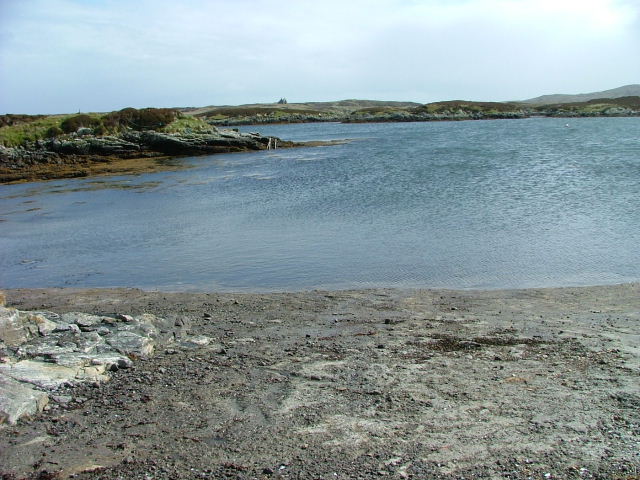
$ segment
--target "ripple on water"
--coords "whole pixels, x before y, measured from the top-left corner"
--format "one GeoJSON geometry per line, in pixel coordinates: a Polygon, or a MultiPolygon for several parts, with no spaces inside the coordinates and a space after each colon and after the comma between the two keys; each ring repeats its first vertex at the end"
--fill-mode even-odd
{"type": "Polygon", "coordinates": [[[0,279],[1,287],[77,286],[137,286],[166,289],[273,290],[375,286],[477,288],[497,288],[616,283],[640,279],[640,210],[636,208],[640,192],[640,122],[636,119],[574,119],[570,133],[561,119],[535,119],[516,121],[452,122],[397,124],[313,124],[261,126],[262,134],[295,140],[353,138],[360,140],[333,146],[190,158],[191,169],[142,175],[1,186],[0,279]]]}

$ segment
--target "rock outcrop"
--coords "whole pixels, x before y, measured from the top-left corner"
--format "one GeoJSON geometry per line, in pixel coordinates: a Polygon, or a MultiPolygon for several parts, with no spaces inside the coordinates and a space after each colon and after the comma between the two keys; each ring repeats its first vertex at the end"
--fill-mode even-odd
{"type": "MultiPolygon", "coordinates": [[[[174,324],[150,314],[135,316],[126,315],[104,316],[76,312],[61,314],[46,311],[38,312],[28,312],[0,306],[0,422],[15,423],[22,417],[38,414],[48,403],[50,394],[55,400],[55,390],[85,382],[99,383],[109,380],[111,372],[132,367],[134,361],[151,357],[158,346],[173,343],[175,334],[174,324]]],[[[185,348],[192,348],[207,344],[209,339],[187,337],[182,339],[185,348]]]]}
{"type": "MultiPolygon", "coordinates": [[[[150,158],[157,157],[203,155],[221,153],[264,150],[269,148],[277,142],[279,148],[296,146],[295,143],[253,133],[244,133],[231,129],[218,129],[212,126],[210,131],[197,133],[186,131],[182,133],[167,133],[151,130],[140,131],[126,130],[116,135],[106,136],[98,136],[82,131],[87,129],[80,129],[72,135],[25,143],[18,147],[5,147],[0,145],[0,181],[8,181],[20,179],[20,172],[26,172],[42,165],[62,166],[95,162],[103,163],[123,159],[150,158]]],[[[76,172],[80,177],[86,172],[76,172]]],[[[74,176],[72,172],[62,176],[74,176]]]]}

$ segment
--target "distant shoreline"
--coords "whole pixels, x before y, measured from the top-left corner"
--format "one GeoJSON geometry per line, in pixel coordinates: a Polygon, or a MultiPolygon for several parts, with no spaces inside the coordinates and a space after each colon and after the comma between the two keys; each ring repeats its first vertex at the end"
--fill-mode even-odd
{"type": "Polygon", "coordinates": [[[450,101],[417,106],[398,102],[389,102],[363,107],[355,101],[345,106],[338,102],[320,107],[316,104],[291,105],[228,107],[207,107],[203,109],[149,109],[139,110],[131,109],[105,114],[81,114],[69,116],[34,116],[6,115],[0,117],[0,184],[6,184],[107,175],[132,175],[189,168],[177,160],[182,157],[304,146],[336,145],[345,141],[293,142],[256,133],[242,133],[234,126],[310,123],[395,123],[542,118],[607,118],[640,117],[640,97],[626,97],[621,99],[570,104],[535,106],[511,103],[450,101]]]}

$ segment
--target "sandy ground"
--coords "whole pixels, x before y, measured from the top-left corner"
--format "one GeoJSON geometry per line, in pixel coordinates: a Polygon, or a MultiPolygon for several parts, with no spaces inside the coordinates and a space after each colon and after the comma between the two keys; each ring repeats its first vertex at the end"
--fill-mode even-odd
{"type": "Polygon", "coordinates": [[[37,418],[0,428],[0,472],[7,478],[55,478],[73,475],[77,478],[269,478],[322,479],[391,477],[428,479],[513,478],[587,478],[640,479],[640,283],[619,286],[505,291],[376,290],[266,294],[168,293],[133,290],[8,290],[8,304],[17,308],[96,313],[151,313],[174,320],[176,339],[186,333],[212,337],[213,343],[197,349],[162,347],[151,360],[137,361],[133,369],[117,371],[110,383],[67,390],[75,401],[53,406],[37,418]]]}

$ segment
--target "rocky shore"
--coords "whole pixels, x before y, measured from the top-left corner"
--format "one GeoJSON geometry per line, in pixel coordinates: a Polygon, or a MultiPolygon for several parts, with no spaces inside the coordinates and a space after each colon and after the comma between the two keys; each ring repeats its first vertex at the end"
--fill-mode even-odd
{"type": "Polygon", "coordinates": [[[34,478],[120,479],[125,478],[229,478],[238,479],[297,478],[562,479],[636,479],[640,468],[640,347],[640,284],[618,286],[500,291],[392,290],[323,291],[261,294],[178,293],[91,289],[9,290],[3,316],[2,393],[10,383],[34,391],[30,410],[8,416],[0,427],[0,476],[7,479],[34,478]],[[67,369],[63,381],[44,380],[15,366],[26,363],[39,369],[67,369]]]}
{"type": "Polygon", "coordinates": [[[211,126],[211,131],[204,133],[167,133],[150,130],[146,131],[129,130],[115,135],[98,136],[93,134],[90,129],[79,129],[77,133],[61,138],[51,138],[26,143],[16,147],[0,147],[0,183],[86,176],[96,173],[138,173],[152,169],[173,168],[175,163],[165,161],[172,157],[264,150],[270,148],[283,148],[295,146],[295,143],[254,133],[242,133],[232,129],[218,129],[211,126]]]}

